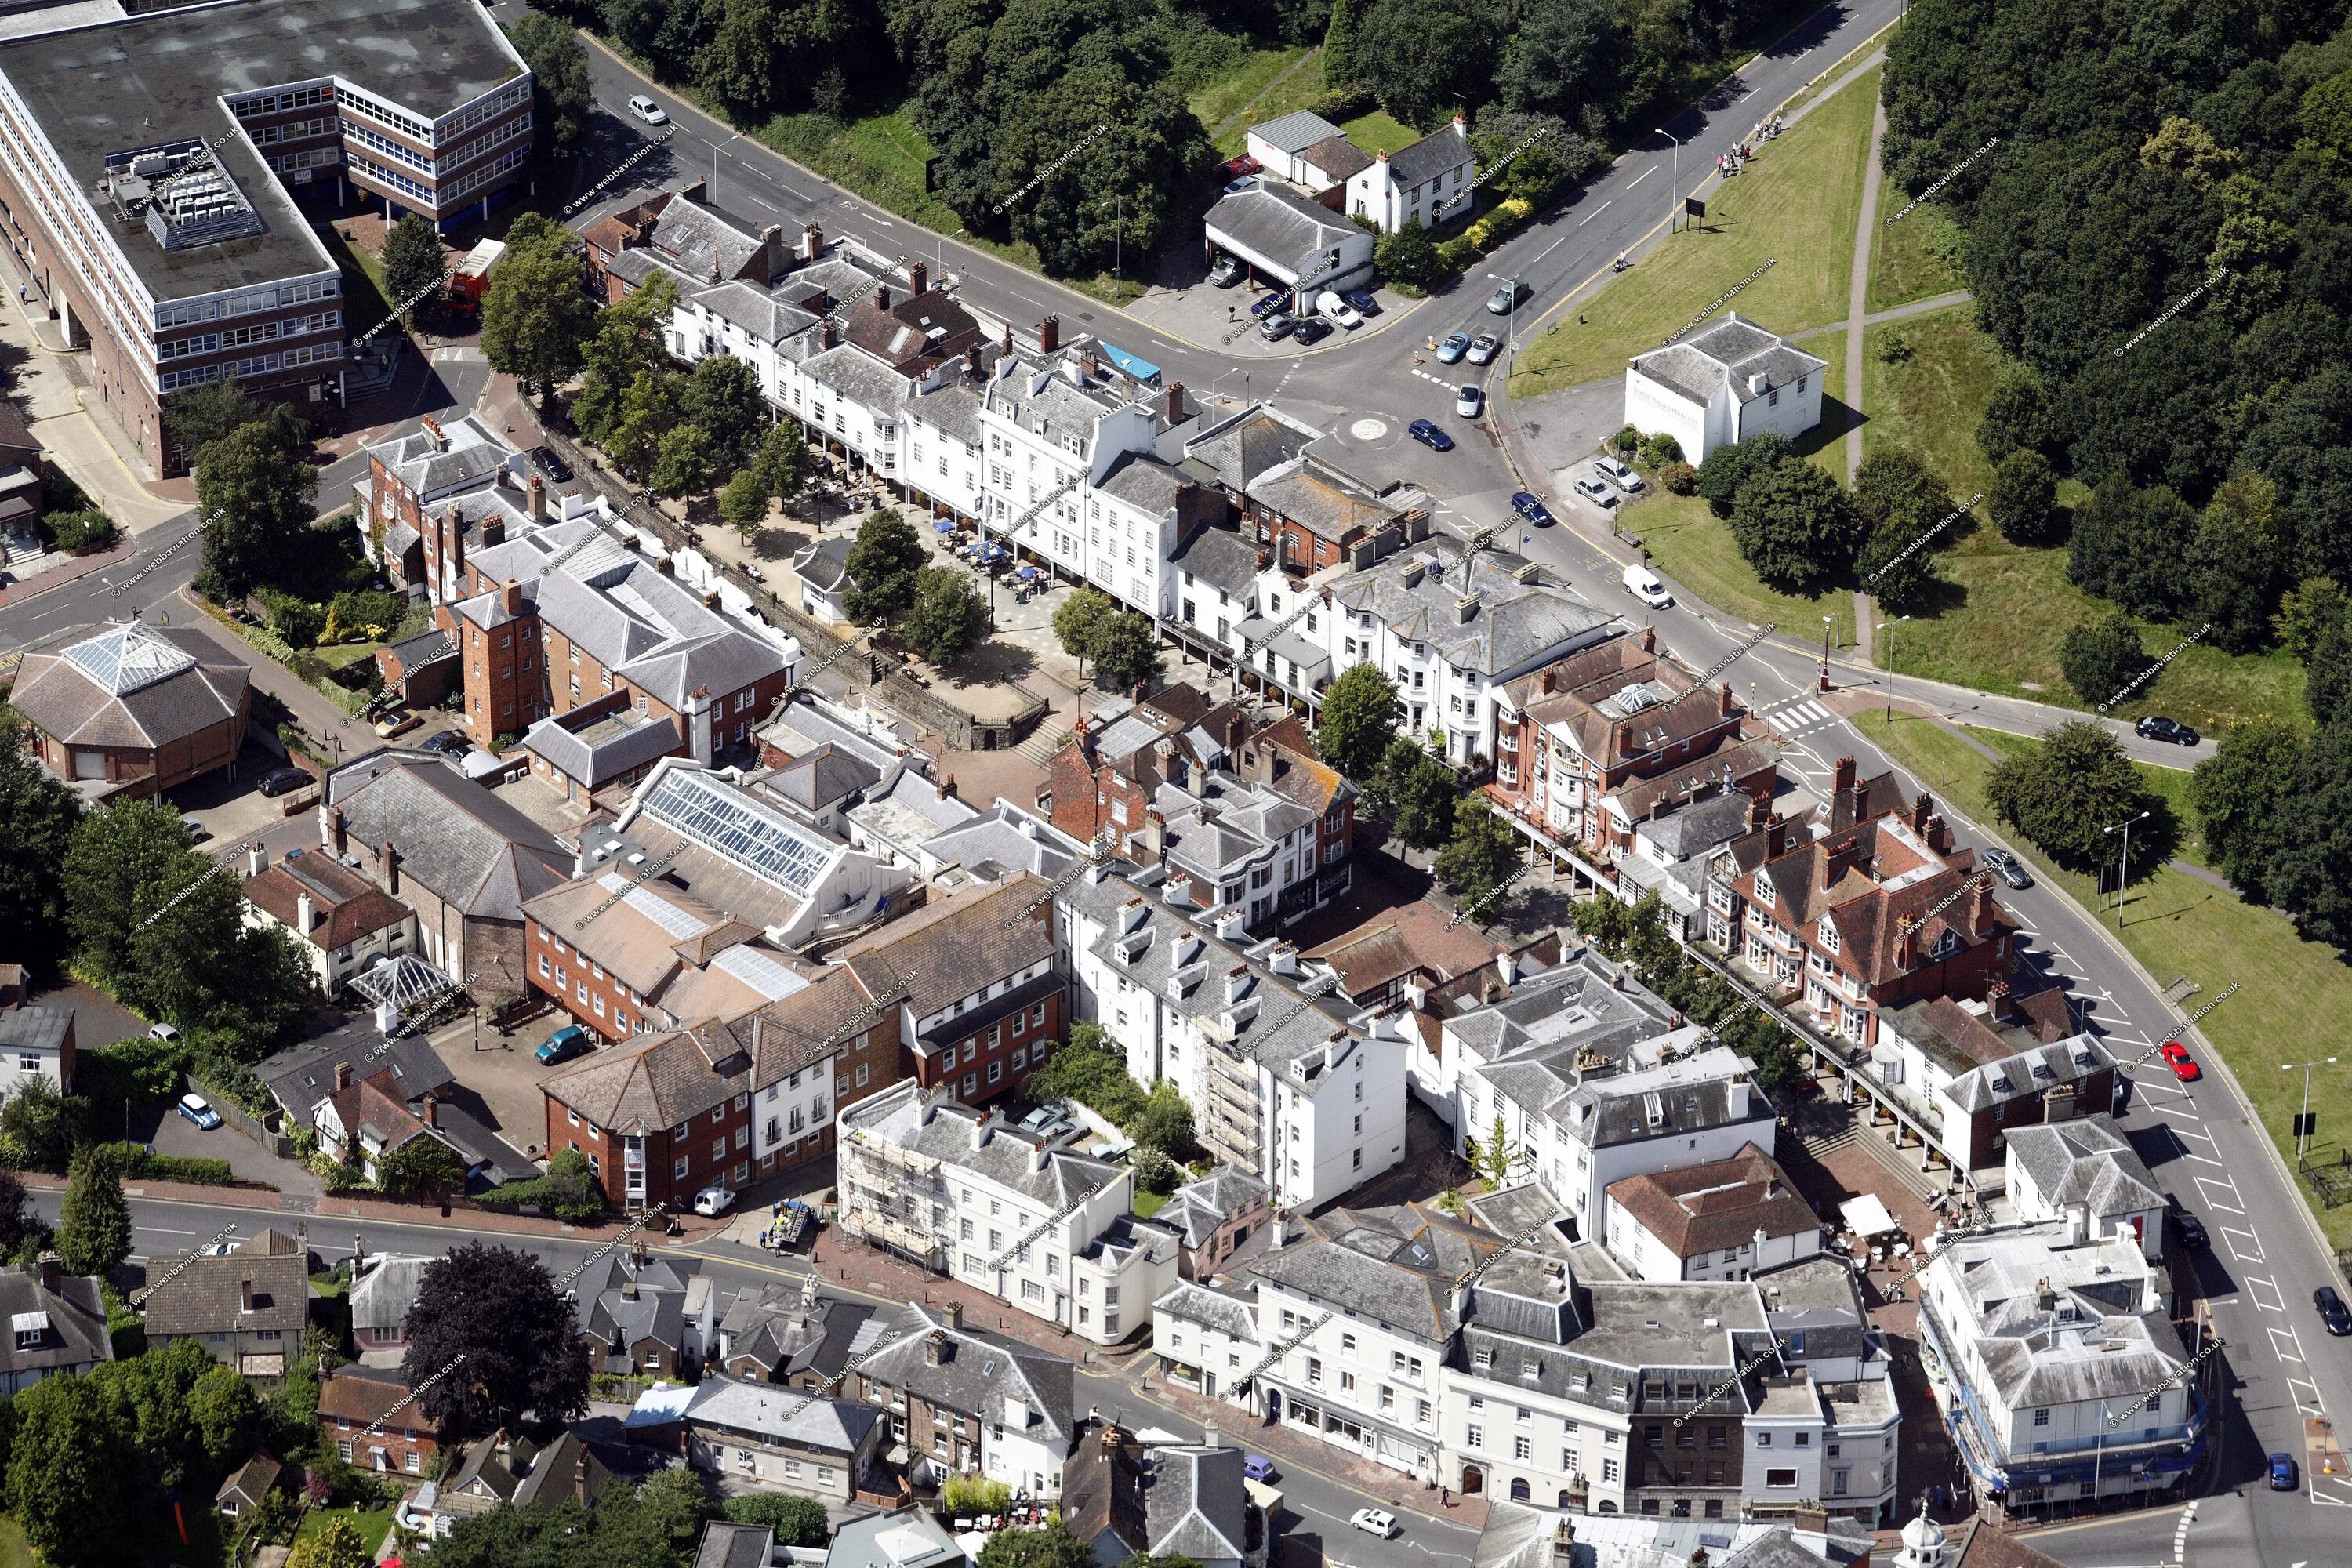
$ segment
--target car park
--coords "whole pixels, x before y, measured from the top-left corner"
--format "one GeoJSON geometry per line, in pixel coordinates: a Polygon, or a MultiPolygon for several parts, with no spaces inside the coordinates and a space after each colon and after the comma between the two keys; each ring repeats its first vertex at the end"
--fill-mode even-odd
{"type": "Polygon", "coordinates": [[[1604,456],[1594,459],[1595,471],[1622,491],[1630,494],[1640,493],[1646,489],[1645,482],[1629,467],[1615,458],[1604,456]]]}
{"type": "Polygon", "coordinates": [[[1473,339],[1465,356],[1469,363],[1480,365],[1490,363],[1496,356],[1501,345],[1501,340],[1494,334],[1481,333],[1473,339]]]}
{"type": "Polygon", "coordinates": [[[1212,265],[1206,279],[1213,286],[1222,289],[1236,286],[1243,279],[1246,269],[1241,261],[1229,254],[1221,254],[1212,265]]]}
{"type": "Polygon", "coordinates": [[[378,721],[373,727],[378,737],[389,739],[404,733],[420,726],[423,721],[421,716],[412,712],[394,712],[378,721]]]}
{"type": "Polygon", "coordinates": [[[2275,1452],[2268,1455],[2268,1475],[2270,1489],[2281,1491],[2300,1490],[2299,1471],[2296,1460],[2289,1454],[2284,1452],[2275,1452]]]}
{"type": "Polygon", "coordinates": [[[2334,1286],[2321,1286],[2315,1291],[2314,1298],[2315,1307],[2328,1333],[2336,1336],[2352,1335],[2352,1310],[2348,1310],[2342,1297],[2334,1286]]]}
{"type": "Polygon", "coordinates": [[[2032,886],[2032,879],[2013,854],[2002,848],[1990,847],[1981,852],[1980,859],[2000,876],[2012,889],[2023,889],[2032,886]]]}
{"type": "Polygon", "coordinates": [[[629,99],[627,106],[630,113],[646,125],[658,125],[668,123],[668,115],[650,96],[636,93],[629,99]]]}
{"type": "Polygon", "coordinates": [[[183,816],[180,819],[182,826],[188,835],[191,845],[205,842],[212,837],[211,830],[194,816],[183,816]]]}
{"type": "Polygon", "coordinates": [[[1625,567],[1621,580],[1628,591],[1643,603],[1653,607],[1664,607],[1672,604],[1672,595],[1661,579],[1648,567],[1636,563],[1625,567]]]}
{"type": "Polygon", "coordinates": [[[194,1123],[199,1129],[207,1131],[217,1129],[222,1123],[222,1118],[204,1096],[194,1092],[188,1092],[180,1097],[176,1108],[179,1114],[194,1123]]]}
{"type": "Polygon", "coordinates": [[[312,775],[299,768],[289,766],[273,770],[259,782],[257,788],[266,796],[274,797],[304,788],[312,782],[312,775]]]}
{"type": "Polygon", "coordinates": [[[1412,421],[1409,427],[1409,433],[1413,439],[1439,452],[1450,451],[1454,444],[1451,437],[1432,422],[1424,419],[1412,421]]]}
{"type": "Polygon", "coordinates": [[[1290,301],[1290,292],[1286,289],[1278,289],[1262,296],[1252,306],[1253,317],[1262,318],[1269,313],[1287,310],[1290,301]]]}
{"type": "Polygon", "coordinates": [[[1363,315],[1336,291],[1326,290],[1318,298],[1317,306],[1318,312],[1341,328],[1351,331],[1362,325],[1363,315]]]}
{"type": "Polygon", "coordinates": [[[1486,309],[1491,313],[1501,315],[1509,313],[1517,303],[1528,299],[1528,289],[1524,283],[1517,279],[1512,279],[1495,291],[1487,302],[1486,309]]]}
{"type": "Polygon", "coordinates": [[[1455,332],[1444,339],[1435,351],[1435,356],[1441,363],[1453,363],[1460,362],[1471,345],[1472,340],[1469,334],[1463,332],[1455,332]]]}
{"type": "Polygon", "coordinates": [[[537,1061],[547,1066],[557,1065],[585,1054],[593,1048],[593,1041],[585,1029],[579,1025],[570,1025],[559,1029],[535,1049],[534,1055],[537,1061]]]}
{"type": "Polygon", "coordinates": [[[2178,1080],[2184,1082],[2197,1081],[2201,1076],[2201,1071],[2188,1048],[2177,1042],[2168,1042],[2162,1047],[2160,1055],[2178,1080]]]}
{"type": "Polygon", "coordinates": [[[2139,720],[2135,728],[2136,733],[2142,738],[2191,746],[2198,744],[2200,738],[2197,731],[2188,726],[2168,717],[2151,716],[2139,720]]]}
{"type": "Polygon", "coordinates": [[[1551,526],[1556,521],[1540,499],[1530,492],[1515,492],[1511,499],[1514,510],[1521,517],[1535,526],[1541,527],[1551,526]]]}
{"type": "Polygon", "coordinates": [[[696,1214],[708,1217],[715,1217],[727,1212],[736,1202],[737,1194],[726,1186],[714,1184],[701,1189],[692,1201],[696,1214]]]}
{"type": "Polygon", "coordinates": [[[1299,319],[1293,330],[1292,335],[1295,341],[1302,345],[1311,345],[1331,335],[1335,329],[1328,321],[1314,317],[1299,319]]]}
{"type": "Polygon", "coordinates": [[[1618,503],[1615,492],[1599,479],[1588,475],[1577,477],[1572,487],[1598,506],[1605,509],[1613,507],[1618,503]]]}
{"type": "Polygon", "coordinates": [[[1475,420],[1483,412],[1483,395],[1475,384],[1464,384],[1457,390],[1456,411],[1458,416],[1475,420]]]}
{"type": "Polygon", "coordinates": [[[1349,290],[1343,296],[1348,304],[1366,317],[1381,314],[1381,308],[1375,295],[1368,290],[1349,290]]]}
{"type": "Polygon", "coordinates": [[[543,444],[533,447],[530,454],[532,462],[547,479],[559,483],[569,482],[574,475],[567,463],[549,447],[543,444]]]}
{"type": "Polygon", "coordinates": [[[1393,1514],[1386,1510],[1367,1508],[1357,1510],[1350,1516],[1350,1522],[1355,1528],[1385,1539],[1392,1538],[1396,1531],[1396,1521],[1393,1514]]]}
{"type": "Polygon", "coordinates": [[[1289,336],[1299,323],[1298,319],[1284,310],[1276,310],[1264,317],[1258,325],[1262,337],[1269,342],[1278,342],[1289,336]]]}

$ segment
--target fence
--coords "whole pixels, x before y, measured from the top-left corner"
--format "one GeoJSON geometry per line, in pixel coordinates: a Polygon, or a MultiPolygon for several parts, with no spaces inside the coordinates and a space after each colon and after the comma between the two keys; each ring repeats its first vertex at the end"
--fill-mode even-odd
{"type": "Polygon", "coordinates": [[[191,1073],[187,1076],[190,1086],[204,1096],[220,1116],[226,1125],[250,1140],[276,1157],[291,1159],[294,1150],[292,1139],[271,1130],[247,1111],[227,1093],[191,1073]]]}

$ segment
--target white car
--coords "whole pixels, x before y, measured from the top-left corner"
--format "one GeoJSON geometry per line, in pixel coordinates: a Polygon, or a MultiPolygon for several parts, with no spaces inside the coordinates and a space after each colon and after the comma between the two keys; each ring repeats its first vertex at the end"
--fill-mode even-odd
{"type": "Polygon", "coordinates": [[[1456,405],[1457,415],[1462,417],[1475,419],[1480,416],[1483,405],[1482,394],[1475,384],[1465,384],[1459,387],[1456,405]]]}
{"type": "Polygon", "coordinates": [[[637,94],[629,98],[627,107],[632,115],[649,125],[659,125],[667,123],[669,118],[664,110],[648,95],[637,94]]]}
{"type": "Polygon", "coordinates": [[[1637,563],[1625,568],[1622,579],[1626,590],[1643,603],[1653,607],[1665,607],[1673,603],[1672,596],[1660,578],[1650,568],[1637,563]]]}
{"type": "Polygon", "coordinates": [[[1394,1515],[1385,1510],[1367,1508],[1357,1510],[1350,1518],[1350,1522],[1354,1527],[1384,1539],[1391,1538],[1396,1532],[1396,1521],[1394,1515]]]}
{"type": "Polygon", "coordinates": [[[1597,479],[1588,475],[1577,477],[1572,488],[1598,506],[1605,509],[1617,505],[1616,493],[1597,479]]]}
{"type": "Polygon", "coordinates": [[[693,1201],[693,1208],[698,1215],[713,1218],[725,1213],[733,1206],[738,1195],[731,1190],[720,1185],[712,1185],[698,1191],[693,1201]]]}
{"type": "Polygon", "coordinates": [[[1619,459],[1604,456],[1595,459],[1594,468],[1599,474],[1620,489],[1629,494],[1640,493],[1647,488],[1642,478],[1619,459]]]}
{"type": "Polygon", "coordinates": [[[1319,314],[1347,331],[1353,331],[1362,325],[1364,318],[1336,291],[1326,289],[1318,295],[1316,308],[1319,314]]]}

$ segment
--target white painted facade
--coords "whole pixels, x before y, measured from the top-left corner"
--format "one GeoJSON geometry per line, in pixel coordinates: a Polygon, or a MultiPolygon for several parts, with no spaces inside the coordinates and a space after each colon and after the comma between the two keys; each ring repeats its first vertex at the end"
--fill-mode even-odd
{"type": "Polygon", "coordinates": [[[1268,1348],[1293,1343],[1260,1374],[1260,1382],[1281,1394],[1279,1417],[1285,1426],[1363,1458],[1427,1479],[1435,1480],[1444,1435],[1440,1423],[1445,1348],[1344,1310],[1335,1311],[1268,1280],[1258,1285],[1258,1333],[1268,1348]],[[1328,1311],[1332,1315],[1310,1332],[1301,1333],[1328,1311]]]}

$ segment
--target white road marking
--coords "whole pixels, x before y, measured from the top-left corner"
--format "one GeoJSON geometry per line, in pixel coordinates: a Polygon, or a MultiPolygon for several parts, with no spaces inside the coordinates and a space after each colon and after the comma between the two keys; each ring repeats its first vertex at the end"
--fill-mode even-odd
{"type": "Polygon", "coordinates": [[[2247,1292],[2258,1310],[2284,1313],[2284,1294],[2274,1281],[2267,1278],[2246,1276],[2247,1292]],[[2278,1300],[2274,1303],[2263,1300],[2260,1290],[2265,1287],[2278,1300]]]}
{"type": "Polygon", "coordinates": [[[2233,1258],[2241,1263],[2266,1264],[2259,1238],[2252,1231],[2222,1226],[2221,1234],[2233,1258]],[[2251,1251],[2240,1250],[2239,1238],[2244,1240],[2251,1251]]]}
{"type": "Polygon", "coordinates": [[[1652,168],[1640,176],[1628,186],[1629,191],[1648,178],[1651,174],[1655,173],[1661,165],[1653,165],[1652,168]]]}
{"type": "Polygon", "coordinates": [[[1597,217],[1613,203],[1613,197],[1602,204],[1585,218],[1580,221],[1577,226],[1580,226],[1597,217]]]}

